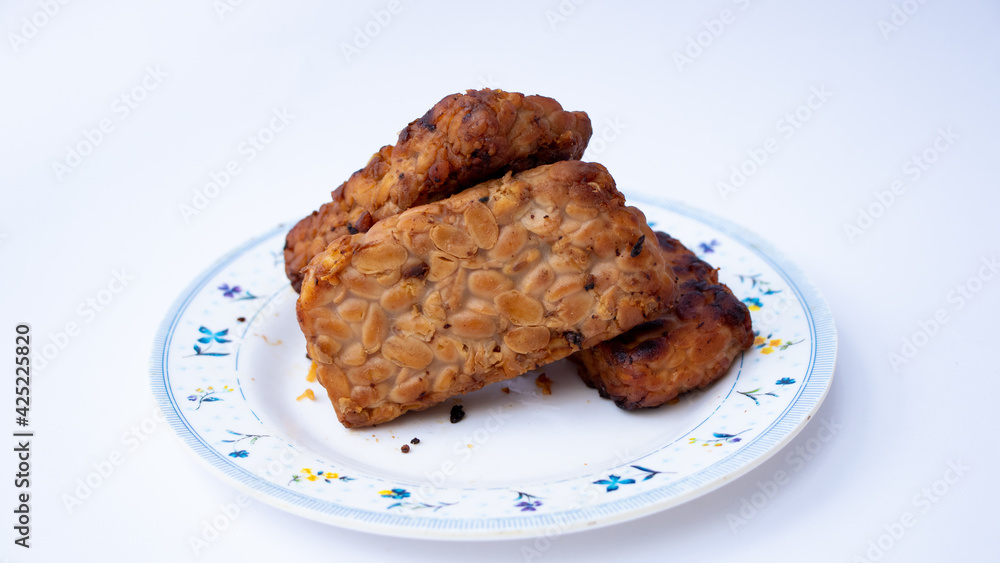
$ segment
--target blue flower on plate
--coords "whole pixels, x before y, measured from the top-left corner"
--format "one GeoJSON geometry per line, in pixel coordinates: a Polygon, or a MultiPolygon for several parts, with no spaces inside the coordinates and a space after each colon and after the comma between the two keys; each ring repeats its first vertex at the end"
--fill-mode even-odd
{"type": "Polygon", "coordinates": [[[775,382],[776,385],[782,385],[780,386],[789,385],[796,383],[796,380],[788,377],[783,377],[775,382]]]}
{"type": "Polygon", "coordinates": [[[229,343],[231,340],[224,338],[228,333],[228,328],[216,333],[204,326],[200,326],[198,330],[203,336],[195,341],[202,344],[207,344],[204,349],[197,344],[192,345],[196,353],[192,355],[203,356],[227,356],[230,352],[211,352],[212,343],[229,343]]]}
{"type": "Polygon", "coordinates": [[[521,511],[536,511],[536,508],[542,505],[542,502],[538,501],[523,501],[515,505],[516,508],[521,508],[521,511]]]}
{"type": "Polygon", "coordinates": [[[387,498],[397,499],[404,499],[410,497],[410,493],[404,489],[394,488],[395,489],[379,491],[380,496],[387,498]]]}
{"type": "Polygon", "coordinates": [[[213,341],[220,343],[227,343],[232,341],[224,338],[228,333],[228,329],[216,332],[214,332],[203,326],[199,327],[199,333],[208,335],[197,339],[198,342],[205,344],[209,343],[213,341]]]}
{"type": "Polygon", "coordinates": [[[635,484],[635,480],[630,478],[628,479],[622,479],[619,475],[610,474],[608,479],[602,479],[594,482],[593,484],[606,485],[606,492],[611,492],[619,489],[619,485],[635,484]]]}
{"type": "Polygon", "coordinates": [[[238,294],[242,292],[242,289],[238,285],[231,287],[227,284],[224,283],[216,289],[223,290],[223,296],[229,298],[233,298],[235,294],[238,294]]]}
{"type": "Polygon", "coordinates": [[[244,458],[248,457],[249,454],[247,450],[237,450],[239,451],[234,451],[227,454],[231,457],[238,458],[244,458]]]}
{"type": "Polygon", "coordinates": [[[713,239],[713,240],[707,243],[703,242],[699,244],[699,248],[702,253],[715,253],[714,247],[720,244],[718,241],[713,239]]]}

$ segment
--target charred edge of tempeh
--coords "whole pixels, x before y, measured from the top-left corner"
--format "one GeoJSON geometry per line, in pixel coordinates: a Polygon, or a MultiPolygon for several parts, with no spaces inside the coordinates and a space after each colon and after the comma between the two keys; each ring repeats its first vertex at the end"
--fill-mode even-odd
{"type": "Polygon", "coordinates": [[[666,309],[659,318],[644,323],[615,338],[574,354],[569,358],[577,364],[580,377],[589,385],[624,409],[657,407],[692,389],[705,387],[724,375],[738,354],[752,345],[754,338],[750,315],[746,306],[723,284],[718,283],[717,270],[665,233],[656,232],[666,265],[678,278],[678,299],[674,306],[666,309]]]}

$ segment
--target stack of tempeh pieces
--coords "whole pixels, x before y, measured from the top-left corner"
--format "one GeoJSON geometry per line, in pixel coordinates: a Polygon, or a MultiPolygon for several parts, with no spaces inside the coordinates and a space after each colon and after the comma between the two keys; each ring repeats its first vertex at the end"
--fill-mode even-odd
{"type": "Polygon", "coordinates": [[[569,356],[585,381],[624,408],[655,407],[692,388],[707,385],[725,373],[735,356],[753,342],[749,312],[716,277],[716,271],[669,236],[651,231],[641,211],[628,206],[605,167],[579,161],[593,130],[585,112],[565,112],[554,99],[482,89],[446,97],[402,132],[396,145],[384,147],[332,194],[332,201],[298,223],[288,234],[285,251],[286,273],[300,295],[296,308],[311,359],[342,423],[348,427],[372,426],[569,356]]]}

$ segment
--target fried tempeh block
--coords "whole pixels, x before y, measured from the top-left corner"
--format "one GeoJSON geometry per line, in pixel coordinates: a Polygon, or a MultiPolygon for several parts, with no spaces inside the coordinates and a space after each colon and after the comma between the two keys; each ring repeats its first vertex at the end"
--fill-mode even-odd
{"type": "Polygon", "coordinates": [[[415,206],[435,201],[509,171],[515,172],[558,161],[580,159],[593,130],[586,113],[564,111],[558,102],[550,98],[487,89],[451,95],[441,100],[422,117],[412,122],[401,132],[396,145],[383,147],[366,165],[332,193],[333,200],[300,221],[287,235],[285,249],[286,273],[297,292],[301,283],[301,269],[331,242],[343,235],[366,231],[377,221],[415,206]]]}
{"type": "Polygon", "coordinates": [[[674,300],[674,279],[665,266],[653,234],[640,210],[628,207],[604,166],[568,160],[486,182],[445,200],[409,210],[382,220],[365,233],[340,238],[309,263],[296,310],[311,356],[341,422],[348,427],[370,426],[393,419],[407,411],[424,409],[443,400],[522,373],[608,339],[656,316],[674,300]]]}
{"type": "Polygon", "coordinates": [[[688,390],[704,387],[724,375],[737,355],[752,345],[754,338],[749,311],[732,293],[727,286],[718,283],[717,271],[667,234],[658,231],[656,235],[668,267],[678,278],[678,300],[675,306],[665,310],[660,318],[644,323],[609,341],[573,354],[570,359],[577,364],[580,377],[589,385],[597,388],[602,397],[613,399],[620,408],[629,409],[659,406],[688,390]]]}

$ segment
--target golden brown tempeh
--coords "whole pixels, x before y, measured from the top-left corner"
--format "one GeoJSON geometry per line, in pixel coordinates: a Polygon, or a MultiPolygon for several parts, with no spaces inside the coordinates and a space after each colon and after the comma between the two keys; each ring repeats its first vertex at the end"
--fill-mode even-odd
{"type": "Polygon", "coordinates": [[[706,386],[725,374],[737,355],[752,345],[754,338],[749,311],[724,284],[718,284],[717,271],[666,233],[656,232],[668,268],[678,276],[678,299],[676,305],[665,310],[660,318],[644,323],[609,341],[573,354],[570,359],[577,364],[580,377],[589,385],[597,388],[602,397],[613,399],[618,406],[625,409],[659,406],[688,390],[706,386]]]}
{"type": "Polygon", "coordinates": [[[286,273],[297,292],[301,283],[301,269],[331,242],[343,235],[367,231],[374,222],[421,204],[432,202],[509,171],[517,172],[552,162],[581,158],[592,132],[590,120],[585,113],[564,111],[558,102],[550,98],[495,90],[471,90],[444,98],[422,117],[410,123],[401,133],[395,146],[386,146],[374,155],[363,169],[359,170],[332,193],[333,200],[300,221],[287,235],[285,249],[286,273]]]}
{"type": "Polygon", "coordinates": [[[627,206],[603,165],[565,161],[489,181],[440,202],[411,209],[375,224],[368,233],[339,238],[307,266],[297,309],[310,356],[317,362],[319,379],[326,388],[341,422],[350,428],[386,422],[407,411],[423,409],[456,395],[517,375],[613,337],[658,314],[674,299],[674,281],[641,211],[627,206]]]}

